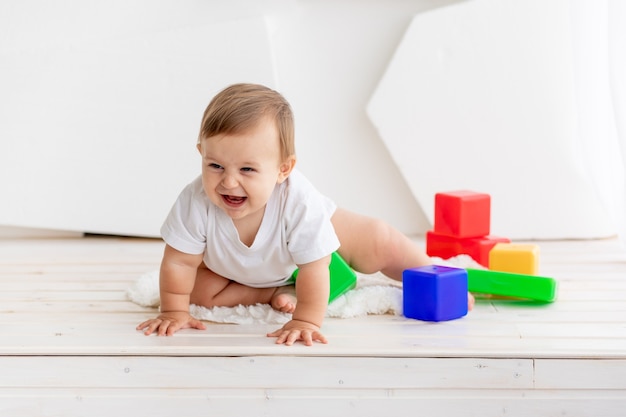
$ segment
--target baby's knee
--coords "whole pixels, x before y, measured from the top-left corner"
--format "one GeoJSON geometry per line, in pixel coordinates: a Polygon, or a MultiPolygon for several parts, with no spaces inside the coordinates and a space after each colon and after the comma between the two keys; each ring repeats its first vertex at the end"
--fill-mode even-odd
{"type": "Polygon", "coordinates": [[[380,219],[373,219],[368,229],[368,234],[370,238],[373,248],[376,253],[384,253],[388,251],[394,243],[393,234],[394,236],[394,229],[386,222],[380,219]]]}

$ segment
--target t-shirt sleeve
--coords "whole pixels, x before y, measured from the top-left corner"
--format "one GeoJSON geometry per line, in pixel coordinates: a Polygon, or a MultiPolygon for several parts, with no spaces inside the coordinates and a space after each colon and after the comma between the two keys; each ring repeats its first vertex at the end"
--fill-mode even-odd
{"type": "Polygon", "coordinates": [[[286,217],[287,245],[295,263],[300,265],[315,261],[331,254],[338,249],[340,244],[331,221],[332,216],[336,209],[335,203],[316,189],[301,174],[291,181],[287,190],[288,194],[285,207],[286,217]]]}
{"type": "Polygon", "coordinates": [[[191,183],[181,192],[165,220],[161,228],[160,232],[163,239],[168,245],[179,251],[190,254],[198,254],[203,253],[206,247],[206,236],[207,208],[206,198],[202,190],[201,181],[198,179],[191,183]]]}

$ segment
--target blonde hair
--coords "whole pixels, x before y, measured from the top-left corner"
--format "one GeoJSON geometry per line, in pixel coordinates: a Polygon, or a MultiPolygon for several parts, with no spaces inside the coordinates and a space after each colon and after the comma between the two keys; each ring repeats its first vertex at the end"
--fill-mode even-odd
{"type": "Polygon", "coordinates": [[[290,105],[281,94],[263,85],[242,83],[229,86],[217,94],[208,105],[203,116],[198,141],[220,134],[238,134],[254,127],[263,119],[268,117],[274,120],[278,131],[282,157],[286,158],[295,154],[294,125],[293,115],[290,105]]]}

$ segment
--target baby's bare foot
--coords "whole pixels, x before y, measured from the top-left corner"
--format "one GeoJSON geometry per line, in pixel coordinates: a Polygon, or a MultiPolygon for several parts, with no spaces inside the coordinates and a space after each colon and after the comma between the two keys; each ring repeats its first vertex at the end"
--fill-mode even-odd
{"type": "Polygon", "coordinates": [[[276,310],[285,313],[293,313],[296,307],[297,301],[295,293],[295,287],[292,285],[288,285],[286,286],[278,287],[274,293],[270,301],[270,305],[276,310]]]}

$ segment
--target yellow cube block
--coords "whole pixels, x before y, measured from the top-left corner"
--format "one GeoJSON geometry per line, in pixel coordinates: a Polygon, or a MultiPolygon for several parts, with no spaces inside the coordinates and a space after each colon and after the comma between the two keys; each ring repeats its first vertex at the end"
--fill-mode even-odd
{"type": "Polygon", "coordinates": [[[537,275],[539,271],[539,249],[538,245],[528,244],[502,243],[497,243],[489,253],[489,269],[495,271],[532,275],[537,275]]]}

